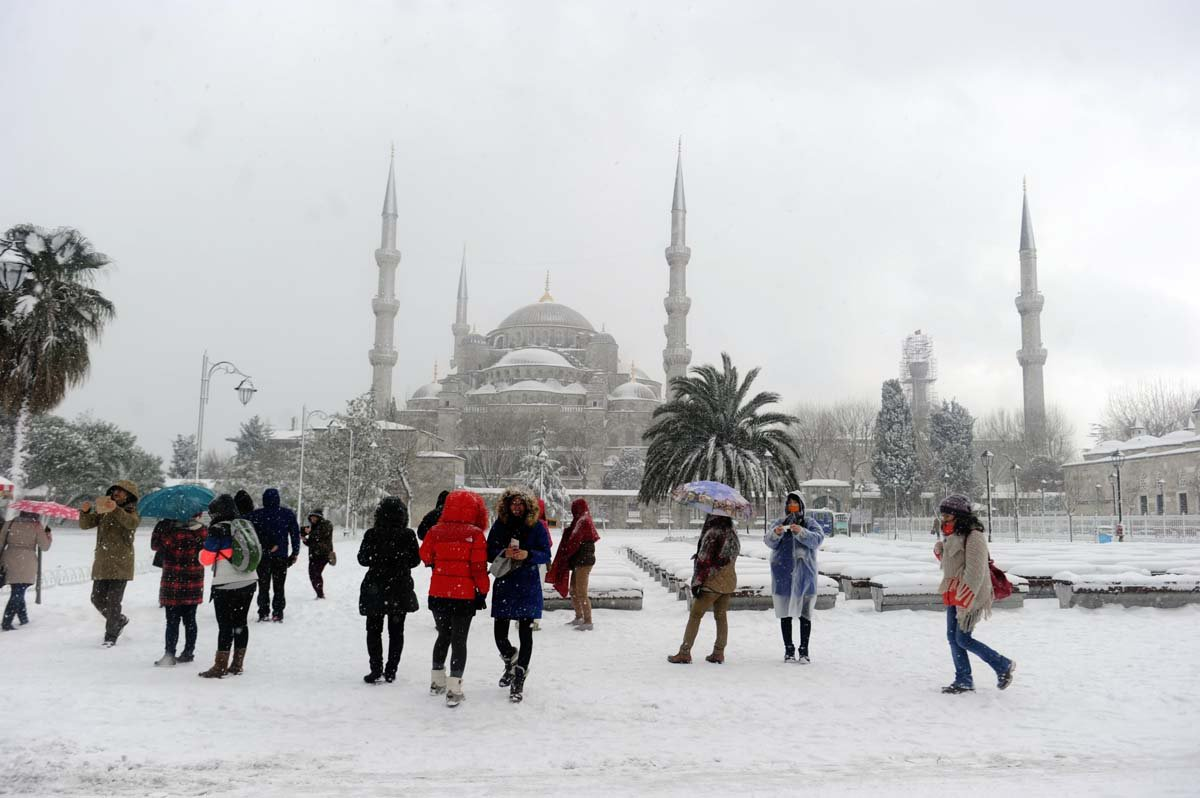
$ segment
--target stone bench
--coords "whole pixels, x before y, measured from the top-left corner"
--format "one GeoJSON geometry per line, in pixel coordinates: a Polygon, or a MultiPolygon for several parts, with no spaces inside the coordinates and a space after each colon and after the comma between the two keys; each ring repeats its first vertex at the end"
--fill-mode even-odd
{"type": "MultiPolygon", "coordinates": [[[[906,573],[895,575],[879,575],[871,582],[870,591],[875,610],[881,612],[896,610],[920,610],[944,612],[946,608],[942,594],[937,590],[940,580],[932,581],[906,573]]],[[[1023,607],[1029,587],[1025,580],[1014,574],[1009,574],[1008,578],[1013,584],[1013,592],[1009,597],[993,603],[993,609],[1014,609],[1023,607]]]]}
{"type": "Polygon", "coordinates": [[[1176,608],[1191,604],[1200,604],[1200,575],[1168,574],[1153,576],[1135,573],[1113,575],[1105,574],[1078,574],[1063,572],[1054,577],[1054,589],[1061,608],[1083,607],[1093,609],[1109,604],[1130,607],[1176,608]]]}

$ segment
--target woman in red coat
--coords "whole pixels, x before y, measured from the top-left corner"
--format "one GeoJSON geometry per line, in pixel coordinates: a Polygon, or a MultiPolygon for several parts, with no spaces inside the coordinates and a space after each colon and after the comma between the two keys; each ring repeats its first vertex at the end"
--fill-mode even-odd
{"type": "Polygon", "coordinates": [[[204,566],[199,563],[198,556],[207,532],[197,516],[188,521],[161,520],[152,531],[151,547],[161,558],[161,571],[159,604],[164,608],[166,618],[165,655],[154,663],[157,667],[172,667],[178,662],[187,663],[193,661],[198,628],[196,621],[197,608],[203,601],[204,581],[204,566]],[[184,650],[176,657],[180,623],[185,631],[184,650]]]}
{"type": "Polygon", "coordinates": [[[462,677],[465,669],[469,628],[476,611],[483,608],[490,585],[488,573],[487,544],[488,515],[483,498],[467,490],[456,490],[448,496],[437,524],[430,529],[421,545],[420,554],[422,561],[434,569],[430,582],[428,605],[434,616],[438,635],[433,648],[431,683],[431,695],[445,694],[447,706],[456,707],[463,699],[462,677]],[[447,653],[451,654],[450,675],[447,679],[445,664],[447,653]]]}

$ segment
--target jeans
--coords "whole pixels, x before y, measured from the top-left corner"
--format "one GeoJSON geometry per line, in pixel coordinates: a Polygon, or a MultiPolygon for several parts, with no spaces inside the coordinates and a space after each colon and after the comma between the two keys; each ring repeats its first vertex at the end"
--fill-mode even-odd
{"type": "Polygon", "coordinates": [[[461,678],[464,672],[467,655],[467,640],[471,623],[474,617],[474,613],[434,612],[434,617],[437,634],[433,649],[432,670],[444,670],[447,652],[451,653],[450,677],[461,678]]]}
{"type": "Polygon", "coordinates": [[[261,562],[257,570],[258,580],[258,600],[257,604],[259,617],[264,618],[270,613],[282,618],[286,604],[285,585],[289,564],[288,557],[280,557],[266,556],[261,562]],[[271,594],[272,586],[274,590],[273,601],[271,594]]]}
{"type": "Polygon", "coordinates": [[[185,642],[183,654],[190,655],[194,653],[198,630],[196,619],[197,605],[180,605],[164,607],[166,619],[165,642],[165,652],[175,656],[177,648],[180,622],[184,626],[185,642]]]}
{"type": "Polygon", "coordinates": [[[947,623],[947,635],[955,668],[955,682],[964,686],[973,687],[973,679],[968,652],[975,654],[994,670],[998,676],[1006,672],[1011,665],[1011,661],[981,642],[974,639],[971,633],[962,631],[957,622],[957,607],[949,606],[946,613],[947,623]]]}
{"type": "Polygon", "coordinates": [[[213,600],[218,628],[218,651],[229,652],[231,648],[242,650],[247,648],[249,635],[247,621],[248,614],[256,586],[251,584],[244,587],[232,589],[222,589],[218,588],[213,590],[213,600]]]}
{"type": "Polygon", "coordinates": [[[124,625],[121,620],[125,617],[121,614],[123,596],[127,585],[127,580],[107,579],[93,580],[93,588],[91,594],[92,605],[106,618],[105,637],[106,641],[116,641],[124,625]]]}
{"type": "Polygon", "coordinates": [[[310,555],[308,567],[309,578],[317,597],[324,598],[323,570],[329,561],[325,558],[310,555]]]}
{"type": "Polygon", "coordinates": [[[520,648],[514,648],[509,640],[509,619],[494,619],[494,636],[497,647],[502,657],[508,659],[517,654],[517,664],[523,668],[528,669],[531,658],[533,646],[533,637],[532,633],[533,619],[517,619],[520,648]]]}
{"type": "Polygon", "coordinates": [[[731,596],[706,590],[694,598],[690,612],[683,643],[680,648],[680,652],[690,652],[698,633],[701,621],[706,612],[712,608],[716,625],[716,639],[714,643],[714,652],[721,653],[726,648],[728,634],[727,611],[731,596]]]}
{"type": "Polygon", "coordinates": [[[374,614],[366,616],[366,628],[367,646],[371,671],[377,673],[382,671],[386,674],[395,675],[404,645],[404,631],[406,612],[396,612],[386,614],[374,614]],[[388,652],[386,669],[383,665],[383,650],[382,639],[385,617],[387,621],[388,635],[388,652]]]}
{"type": "Polygon", "coordinates": [[[31,585],[27,584],[14,584],[10,586],[11,593],[3,614],[3,627],[11,627],[14,616],[18,618],[21,624],[25,624],[29,622],[25,597],[26,589],[31,585]]]}

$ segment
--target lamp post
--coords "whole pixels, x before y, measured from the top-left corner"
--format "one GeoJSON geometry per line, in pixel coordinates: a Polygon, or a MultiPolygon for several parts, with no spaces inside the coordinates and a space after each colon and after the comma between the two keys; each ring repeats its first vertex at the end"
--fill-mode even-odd
{"type": "Polygon", "coordinates": [[[318,416],[327,420],[331,418],[329,414],[323,411],[316,409],[312,411],[307,411],[306,405],[302,406],[301,425],[301,441],[297,508],[302,514],[304,510],[303,498],[304,480],[305,461],[306,439],[306,434],[309,418],[313,416],[318,416]]]}
{"type": "Polygon", "coordinates": [[[987,503],[988,529],[988,541],[992,542],[992,508],[991,485],[991,467],[995,454],[989,450],[984,450],[981,454],[981,459],[985,467],[987,503]]]}
{"type": "Polygon", "coordinates": [[[1045,479],[1040,480],[1041,516],[1040,524],[1041,528],[1041,532],[1044,536],[1046,532],[1046,512],[1045,493],[1047,482],[1045,479]]]}
{"type": "Polygon", "coordinates": [[[764,504],[764,516],[763,520],[764,534],[768,533],[769,515],[769,472],[773,457],[772,452],[768,451],[764,453],[764,459],[762,465],[764,488],[764,494],[763,498],[764,504]]]}
{"type": "Polygon", "coordinates": [[[1116,486],[1116,475],[1113,471],[1109,476],[1112,506],[1112,513],[1115,517],[1118,511],[1118,506],[1116,486]]]}
{"type": "MultiPolygon", "coordinates": [[[[1115,468],[1115,484],[1118,522],[1118,526],[1123,527],[1123,500],[1121,482],[1121,466],[1125,458],[1121,451],[1117,449],[1109,457],[1115,468]]],[[[1123,541],[1123,534],[1118,540],[1123,541]]]]}
{"type": "Polygon", "coordinates": [[[1094,487],[1096,494],[1096,499],[1094,525],[1096,528],[1098,535],[1099,523],[1099,514],[1102,508],[1103,500],[1102,486],[1100,483],[1096,483],[1094,487]]]}
{"type": "Polygon", "coordinates": [[[236,374],[243,378],[235,388],[241,402],[244,406],[249,403],[257,391],[252,382],[251,378],[239,369],[231,361],[219,361],[211,364],[206,350],[203,356],[200,389],[198,422],[196,438],[196,455],[194,475],[196,483],[200,481],[200,465],[202,453],[205,409],[208,401],[211,380],[214,373],[236,374]]]}
{"type": "Polygon", "coordinates": [[[1164,538],[1166,535],[1165,502],[1164,486],[1165,488],[1165,480],[1161,478],[1157,480],[1157,485],[1159,490],[1158,495],[1158,513],[1162,518],[1162,531],[1164,538]]]}

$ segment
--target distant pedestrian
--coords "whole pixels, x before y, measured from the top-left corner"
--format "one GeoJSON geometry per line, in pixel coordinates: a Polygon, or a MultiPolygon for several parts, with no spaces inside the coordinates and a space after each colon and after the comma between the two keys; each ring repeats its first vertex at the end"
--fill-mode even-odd
{"type": "Polygon", "coordinates": [[[10,595],[4,610],[0,629],[12,632],[14,617],[23,626],[29,623],[25,594],[28,587],[36,582],[37,577],[38,551],[47,551],[52,545],[51,529],[43,524],[36,513],[22,511],[17,517],[0,527],[0,568],[10,588],[10,595]]]}
{"type": "Polygon", "coordinates": [[[258,534],[263,551],[263,557],[258,569],[258,621],[266,621],[269,613],[273,622],[283,622],[286,603],[285,586],[288,570],[298,560],[300,544],[300,533],[295,513],[292,509],[281,506],[279,491],[273,487],[263,492],[262,507],[252,512],[248,517],[258,534]]]}
{"type": "Polygon", "coordinates": [[[592,608],[588,592],[590,574],[596,562],[596,551],[595,544],[599,539],[587,502],[582,498],[577,498],[571,504],[572,520],[564,532],[546,578],[564,598],[570,595],[575,617],[568,624],[581,631],[593,630],[592,608]]]}
{"type": "Polygon", "coordinates": [[[775,521],[764,534],[764,544],[772,550],[770,561],[775,614],[780,621],[785,651],[784,662],[809,663],[809,644],[817,590],[818,565],[817,560],[818,550],[825,537],[825,533],[816,521],[806,516],[804,498],[797,492],[791,492],[786,496],[785,516],[775,521]],[[800,630],[800,645],[798,653],[793,643],[793,618],[799,618],[800,630]]]}
{"type": "Polygon", "coordinates": [[[310,581],[318,599],[325,599],[323,572],[326,565],[331,564],[336,565],[336,556],[333,543],[333,524],[324,517],[322,508],[316,508],[308,514],[308,525],[301,530],[301,540],[309,548],[309,563],[308,570],[310,581]]]}
{"type": "Polygon", "coordinates": [[[417,536],[420,541],[423,541],[429,530],[438,522],[446,500],[450,492],[443,490],[438,496],[435,507],[425,514],[419,524],[417,532],[417,536]]]}
{"type": "Polygon", "coordinates": [[[685,664],[692,662],[691,650],[696,639],[703,616],[712,608],[716,627],[716,638],[712,653],[705,658],[709,663],[722,664],[728,637],[727,611],[731,596],[737,589],[736,561],[740,553],[740,542],[731,518],[711,514],[706,517],[694,558],[693,576],[691,582],[692,602],[683,642],[676,654],[666,657],[670,663],[685,664]]]}
{"type": "Polygon", "coordinates": [[[548,529],[539,519],[540,512],[537,499],[522,489],[507,489],[502,493],[496,509],[497,516],[488,535],[487,544],[488,560],[494,564],[492,571],[495,576],[491,614],[494,620],[494,638],[505,668],[498,685],[510,688],[510,701],[517,703],[523,700],[523,690],[529,669],[533,646],[533,622],[541,617],[543,608],[542,577],[539,566],[550,561],[551,547],[548,529]],[[515,648],[509,640],[510,621],[517,621],[519,646],[515,648]]]}
{"type": "Polygon", "coordinates": [[[198,515],[187,521],[165,519],[160,521],[152,531],[151,547],[162,558],[159,598],[159,605],[164,608],[166,625],[164,656],[153,664],[160,667],[173,667],[177,662],[188,663],[193,661],[198,629],[196,618],[197,607],[203,602],[204,584],[204,567],[198,560],[207,532],[198,515]],[[183,651],[176,657],[180,624],[186,633],[183,651]]]}
{"type": "Polygon", "coordinates": [[[939,586],[946,609],[947,634],[955,669],[955,681],[942,689],[942,693],[957,694],[974,691],[973,677],[968,652],[975,654],[997,673],[999,689],[1004,690],[1012,683],[1016,662],[1001,655],[972,636],[978,621],[990,617],[994,599],[990,568],[990,555],[983,525],[973,511],[969,499],[961,495],[950,495],[938,505],[945,539],[934,544],[934,554],[940,561],[943,577],[939,586]]]}
{"type": "Polygon", "coordinates": [[[408,526],[409,518],[408,508],[399,497],[388,496],[381,501],[375,512],[374,526],[364,533],[358,553],[358,563],[368,569],[360,586],[359,613],[366,617],[367,646],[370,672],[363,679],[368,683],[377,683],[381,674],[387,683],[394,682],[404,645],[404,628],[407,614],[419,610],[411,570],[422,563],[416,536],[408,526]],[[388,632],[388,656],[384,664],[382,637],[385,621],[388,632]]]}
{"type": "Polygon", "coordinates": [[[430,694],[435,695],[445,694],[446,706],[457,707],[465,698],[462,681],[467,657],[467,641],[471,623],[476,611],[484,608],[489,587],[486,533],[488,514],[482,498],[468,490],[456,490],[448,495],[439,520],[428,532],[420,548],[421,561],[433,569],[429,587],[428,606],[434,617],[437,635],[433,648],[430,694]],[[446,674],[446,655],[450,654],[450,674],[446,674]]]}
{"type": "Polygon", "coordinates": [[[134,578],[134,536],[141,519],[137,512],[138,488],[132,481],[120,480],[110,487],[104,496],[97,500],[94,509],[91,501],[82,503],[79,524],[82,530],[97,528],[96,543],[92,573],[93,585],[91,596],[92,605],[105,617],[105,633],[103,645],[108,648],[115,646],[119,636],[130,620],[122,612],[122,602],[127,583],[134,578]]]}
{"type": "Polygon", "coordinates": [[[211,595],[218,627],[217,649],[212,667],[198,675],[204,678],[220,678],[227,674],[238,675],[243,672],[249,637],[248,616],[257,581],[256,572],[238,569],[233,563],[233,522],[239,518],[234,498],[227,494],[221,494],[209,506],[210,522],[199,558],[200,564],[211,568],[212,580],[211,595]]]}

